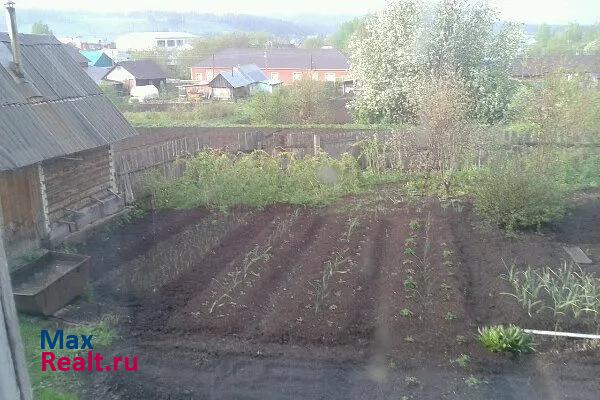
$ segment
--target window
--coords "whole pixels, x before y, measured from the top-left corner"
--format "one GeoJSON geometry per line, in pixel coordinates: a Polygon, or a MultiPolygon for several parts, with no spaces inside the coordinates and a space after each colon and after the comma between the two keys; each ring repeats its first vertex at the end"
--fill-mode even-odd
{"type": "Polygon", "coordinates": [[[165,47],[165,40],[158,40],[157,43],[157,47],[165,47]]]}
{"type": "Polygon", "coordinates": [[[325,73],[325,81],[330,82],[335,82],[336,78],[336,77],[335,73],[325,73]]]}
{"type": "Polygon", "coordinates": [[[277,72],[271,72],[270,76],[271,78],[271,80],[275,81],[279,81],[279,73],[277,72]]]}
{"type": "Polygon", "coordinates": [[[212,80],[214,76],[212,70],[211,71],[207,71],[206,73],[206,77],[207,81],[208,81],[212,80]]]}
{"type": "Polygon", "coordinates": [[[195,80],[200,81],[202,81],[203,77],[203,74],[200,72],[199,72],[195,74],[195,80]]]}
{"type": "Polygon", "coordinates": [[[175,47],[175,40],[167,40],[167,47],[175,47]]]}
{"type": "Polygon", "coordinates": [[[178,46],[182,46],[184,45],[184,41],[180,39],[176,41],[177,45],[178,46]]]}
{"type": "Polygon", "coordinates": [[[293,79],[294,81],[301,80],[302,76],[302,73],[300,72],[293,72],[293,79]]]}

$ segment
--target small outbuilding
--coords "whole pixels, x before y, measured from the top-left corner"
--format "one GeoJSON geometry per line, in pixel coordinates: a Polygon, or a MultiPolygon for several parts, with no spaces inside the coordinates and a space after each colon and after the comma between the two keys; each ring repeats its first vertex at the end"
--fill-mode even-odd
{"type": "Polygon", "coordinates": [[[104,80],[121,83],[124,91],[129,92],[133,87],[140,86],[153,85],[159,89],[164,88],[167,78],[166,73],[155,63],[149,60],[142,60],[140,61],[125,61],[117,63],[105,76],[104,80]]]}
{"type": "Polygon", "coordinates": [[[67,50],[53,35],[0,34],[0,202],[4,216],[3,227],[5,244],[9,258],[15,260],[42,246],[52,246],[75,232],[81,231],[120,212],[124,207],[122,196],[118,193],[113,161],[112,144],[122,139],[136,135],[135,131],[67,50]]]}
{"type": "Polygon", "coordinates": [[[211,93],[210,97],[215,99],[230,100],[235,100],[249,96],[252,93],[260,91],[270,91],[265,88],[271,87],[268,83],[268,79],[260,69],[255,64],[250,64],[233,68],[229,71],[221,72],[210,81],[208,85],[211,89],[211,93]]]}

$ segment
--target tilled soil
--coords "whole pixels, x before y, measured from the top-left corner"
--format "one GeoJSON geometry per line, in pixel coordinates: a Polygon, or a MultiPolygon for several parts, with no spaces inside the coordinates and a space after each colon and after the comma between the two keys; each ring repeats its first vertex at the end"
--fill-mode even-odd
{"type": "MultiPolygon", "coordinates": [[[[558,234],[527,233],[511,239],[497,229],[482,226],[467,205],[456,209],[432,200],[409,204],[386,200],[377,204],[361,198],[344,200],[339,205],[320,209],[298,209],[287,206],[271,206],[261,211],[235,210],[226,216],[200,211],[157,213],[115,230],[106,241],[90,240],[82,250],[93,256],[94,291],[100,308],[120,315],[123,342],[110,351],[140,355],[140,373],[104,376],[90,384],[89,398],[174,399],[235,398],[357,398],[517,398],[598,398],[600,366],[597,348],[574,348],[575,342],[538,340],[538,354],[521,359],[488,354],[474,340],[478,326],[511,322],[527,328],[554,329],[554,323],[547,317],[530,318],[511,297],[501,294],[511,289],[501,277],[509,264],[555,265],[567,257],[561,247],[567,234],[577,239],[581,225],[567,219],[558,234]],[[462,354],[470,355],[469,366],[461,367],[454,360],[462,354]]],[[[64,314],[73,318],[92,312],[84,301],[64,314]]],[[[559,328],[590,331],[591,325],[565,320],[559,328]]],[[[595,218],[588,208],[600,206],[584,204],[581,216],[595,218]]],[[[597,236],[585,234],[594,247],[597,236]]]]}

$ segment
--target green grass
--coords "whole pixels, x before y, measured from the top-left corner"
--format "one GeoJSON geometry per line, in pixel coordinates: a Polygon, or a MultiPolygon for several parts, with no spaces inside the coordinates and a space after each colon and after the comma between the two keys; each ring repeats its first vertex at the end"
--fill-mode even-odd
{"type": "MultiPolygon", "coordinates": [[[[40,329],[48,329],[51,334],[58,328],[56,322],[20,315],[20,328],[27,362],[35,398],[39,400],[78,400],[77,392],[79,384],[78,374],[74,372],[41,372],[40,329]]],[[[92,342],[94,346],[103,347],[107,346],[117,339],[117,335],[110,325],[109,321],[105,318],[96,324],[85,326],[74,326],[62,327],[66,334],[83,335],[93,335],[92,342]]],[[[53,350],[57,357],[66,356],[74,356],[75,350],[53,350]]]]}

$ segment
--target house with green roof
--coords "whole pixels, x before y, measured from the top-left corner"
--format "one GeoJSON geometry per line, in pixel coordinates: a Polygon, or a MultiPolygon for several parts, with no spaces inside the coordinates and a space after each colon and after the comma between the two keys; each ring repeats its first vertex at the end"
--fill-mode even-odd
{"type": "Polygon", "coordinates": [[[81,53],[84,57],[88,59],[89,66],[100,67],[112,67],[114,64],[113,60],[105,53],[99,49],[94,51],[81,51],[81,53]]]}

